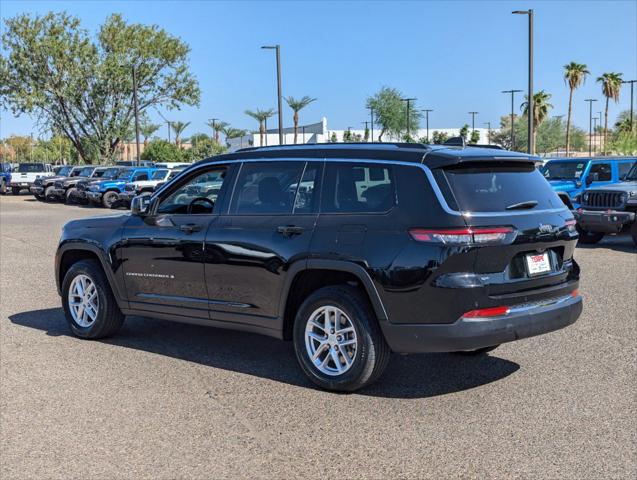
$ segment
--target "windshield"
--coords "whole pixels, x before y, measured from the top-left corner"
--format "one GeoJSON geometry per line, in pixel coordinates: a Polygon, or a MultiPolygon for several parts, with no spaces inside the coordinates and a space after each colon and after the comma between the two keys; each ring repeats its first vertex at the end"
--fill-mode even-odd
{"type": "Polygon", "coordinates": [[[123,170],[117,175],[116,179],[120,179],[122,180],[129,179],[131,176],[133,171],[131,170],[123,170]]]}
{"type": "Polygon", "coordinates": [[[38,173],[43,172],[45,171],[44,164],[40,163],[21,163],[18,168],[18,172],[23,173],[38,173]]]}
{"type": "Polygon", "coordinates": [[[119,168],[109,168],[105,170],[104,170],[102,174],[101,173],[101,178],[106,179],[111,179],[115,178],[119,174],[120,170],[119,168]]]}
{"type": "Polygon", "coordinates": [[[630,181],[637,181],[637,163],[634,163],[632,167],[625,178],[625,180],[630,181]]]}
{"type": "Polygon", "coordinates": [[[73,167],[69,166],[63,166],[65,167],[61,167],[57,174],[59,176],[63,176],[61,177],[68,176],[71,172],[73,167]]]}
{"type": "Polygon", "coordinates": [[[79,176],[85,177],[89,177],[92,173],[94,168],[92,167],[84,167],[86,168],[82,168],[79,173],[79,176]]]}
{"type": "Polygon", "coordinates": [[[577,161],[570,162],[550,161],[541,169],[542,173],[547,180],[580,180],[586,165],[586,162],[575,162],[577,161]]]}
{"type": "Polygon", "coordinates": [[[542,176],[540,172],[532,165],[493,163],[482,163],[478,164],[466,164],[443,169],[444,175],[439,171],[433,171],[438,183],[449,204],[457,206],[459,210],[470,212],[501,212],[513,209],[517,206],[525,207],[530,210],[537,209],[547,209],[563,207],[563,203],[546,180],[542,176]]]}
{"type": "Polygon", "coordinates": [[[162,180],[167,177],[168,170],[158,170],[153,173],[151,177],[151,180],[162,180]]]}
{"type": "Polygon", "coordinates": [[[173,170],[170,172],[170,176],[169,174],[168,179],[171,179],[175,177],[180,174],[183,170],[173,170]]]}

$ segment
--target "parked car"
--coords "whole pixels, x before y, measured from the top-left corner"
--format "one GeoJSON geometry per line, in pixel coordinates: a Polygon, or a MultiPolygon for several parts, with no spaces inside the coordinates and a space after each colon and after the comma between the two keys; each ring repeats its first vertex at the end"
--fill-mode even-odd
{"type": "Polygon", "coordinates": [[[581,207],[574,211],[580,236],[580,242],[587,244],[599,243],[606,234],[619,234],[629,232],[635,245],[637,246],[637,162],[622,181],[602,187],[589,189],[583,193],[581,207]]]}
{"type": "Polygon", "coordinates": [[[10,163],[0,162],[0,194],[5,195],[7,190],[7,186],[11,183],[11,175],[12,167],[10,163]]]}
{"type": "Polygon", "coordinates": [[[637,161],[636,157],[595,157],[593,158],[563,158],[550,160],[540,169],[545,177],[566,205],[571,209],[579,207],[581,195],[586,189],[614,183],[625,177],[630,169],[637,161]]]}
{"type": "Polygon", "coordinates": [[[579,268],[572,255],[578,238],[573,216],[533,164],[535,157],[501,150],[412,144],[358,144],[267,147],[243,150],[201,161],[148,196],[134,197],[130,215],[78,219],[65,224],[56,255],[56,281],[70,329],[80,338],[99,338],[115,334],[127,315],[138,315],[260,333],[292,341],[301,367],[310,380],[325,389],[352,391],[374,382],[382,373],[392,351],[402,353],[463,351],[478,354],[496,348],[499,344],[560,329],[576,321],[583,307],[578,290],[579,268]],[[306,185],[303,197],[293,185],[306,185]]]}
{"type": "Polygon", "coordinates": [[[88,202],[87,190],[90,185],[95,184],[101,181],[110,180],[115,179],[123,169],[127,167],[115,166],[104,166],[100,177],[98,178],[81,179],[76,183],[75,202],[84,203],[88,202]]]}
{"type": "Polygon", "coordinates": [[[54,183],[53,196],[57,200],[62,201],[68,204],[76,202],[80,200],[78,193],[77,186],[80,181],[87,180],[100,180],[109,167],[105,166],[83,166],[78,175],[63,179],[58,180],[54,183]]]}
{"type": "Polygon", "coordinates": [[[54,185],[56,181],[79,175],[83,167],[81,166],[76,166],[66,165],[56,170],[54,169],[54,176],[36,178],[33,184],[28,190],[39,200],[54,200],[55,196],[53,194],[54,185]]]}
{"type": "Polygon", "coordinates": [[[22,163],[12,172],[10,185],[13,195],[19,195],[22,189],[29,189],[38,177],[46,177],[55,175],[51,166],[51,165],[43,163],[22,163]]]}
{"type": "Polygon", "coordinates": [[[132,160],[134,161],[116,161],[115,164],[116,166],[129,167],[153,167],[155,166],[155,162],[146,160],[140,160],[139,165],[136,160],[132,160]]]}
{"type": "Polygon", "coordinates": [[[153,172],[149,180],[143,180],[127,183],[121,192],[118,196],[118,201],[121,206],[130,207],[132,198],[143,193],[152,193],[158,185],[162,185],[179,174],[183,170],[179,169],[174,169],[160,168],[153,172]]]}
{"type": "Polygon", "coordinates": [[[182,170],[186,168],[192,164],[188,162],[158,162],[153,165],[157,168],[179,169],[182,170]]]}
{"type": "Polygon", "coordinates": [[[109,180],[100,181],[89,185],[86,191],[89,202],[93,204],[100,204],[106,208],[112,208],[117,200],[124,187],[127,183],[145,180],[150,178],[155,169],[146,167],[129,167],[120,171],[117,177],[109,180]]]}

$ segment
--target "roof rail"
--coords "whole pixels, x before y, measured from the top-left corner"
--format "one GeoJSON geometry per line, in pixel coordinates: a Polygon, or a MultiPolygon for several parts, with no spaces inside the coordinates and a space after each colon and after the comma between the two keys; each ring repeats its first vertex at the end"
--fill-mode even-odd
{"type": "Polygon", "coordinates": [[[453,146],[465,148],[466,145],[465,140],[462,136],[459,136],[455,137],[451,137],[444,142],[443,145],[448,146],[453,146]]]}

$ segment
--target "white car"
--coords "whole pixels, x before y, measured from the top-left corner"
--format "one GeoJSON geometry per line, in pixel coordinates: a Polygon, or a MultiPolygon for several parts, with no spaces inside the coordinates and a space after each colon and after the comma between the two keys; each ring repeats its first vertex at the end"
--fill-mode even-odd
{"type": "Polygon", "coordinates": [[[11,173],[11,180],[9,185],[14,195],[18,195],[22,189],[29,189],[34,183],[37,178],[53,176],[54,172],[52,167],[50,164],[38,163],[20,163],[16,169],[11,173]]]}
{"type": "Polygon", "coordinates": [[[133,197],[146,192],[152,193],[158,185],[162,184],[178,175],[183,169],[177,169],[161,168],[154,172],[149,180],[145,180],[127,183],[124,187],[123,191],[118,195],[118,202],[121,205],[130,206],[133,197]]]}

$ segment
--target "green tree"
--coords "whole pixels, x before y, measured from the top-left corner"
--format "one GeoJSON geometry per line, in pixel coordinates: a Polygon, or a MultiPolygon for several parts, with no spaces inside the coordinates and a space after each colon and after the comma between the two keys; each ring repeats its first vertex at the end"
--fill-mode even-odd
{"type": "Polygon", "coordinates": [[[442,144],[448,139],[448,135],[444,132],[434,131],[432,134],[432,140],[433,144],[442,144]]]}
{"type": "Polygon", "coordinates": [[[614,136],[609,145],[609,150],[614,153],[621,155],[637,155],[637,132],[633,131],[622,131],[614,136]]]}
{"type": "Polygon", "coordinates": [[[11,109],[14,114],[29,114],[42,124],[62,132],[73,144],[83,159],[88,162],[94,161],[93,151],[97,148],[98,156],[104,159],[111,159],[133,117],[132,96],[132,65],[136,66],[139,111],[143,111],[152,106],[178,107],[183,104],[198,105],[200,93],[197,82],[188,70],[189,47],[177,37],[172,36],[160,27],[126,23],[118,13],[108,17],[95,37],[82,27],[79,19],[68,14],[51,12],[45,15],[21,14],[6,20],[2,41],[3,50],[8,53],[0,57],[0,105],[11,109]]]}
{"type": "Polygon", "coordinates": [[[572,112],[572,103],[574,91],[584,83],[586,76],[590,73],[587,68],[587,65],[574,62],[571,62],[564,66],[564,79],[569,87],[569,98],[566,129],[566,156],[569,157],[570,147],[570,136],[572,112]]]}
{"type": "Polygon", "coordinates": [[[602,92],[605,97],[604,133],[604,141],[603,150],[606,154],[608,135],[608,116],[609,100],[612,99],[617,103],[619,101],[622,81],[622,73],[609,72],[611,73],[603,73],[596,81],[602,84],[602,92]]]}
{"type": "Polygon", "coordinates": [[[211,120],[207,122],[206,121],[206,125],[210,127],[213,131],[214,138],[217,143],[220,143],[220,139],[219,136],[220,132],[222,132],[230,125],[228,124],[230,123],[218,120],[213,121],[211,120]]]}
{"type": "Polygon", "coordinates": [[[366,126],[364,131],[364,135],[363,136],[364,142],[368,142],[370,137],[370,129],[366,126]]]}
{"type": "Polygon", "coordinates": [[[192,148],[183,151],[183,159],[186,161],[196,161],[223,153],[226,149],[220,145],[213,139],[206,136],[206,138],[201,137],[197,142],[193,144],[192,148]]]}
{"type": "Polygon", "coordinates": [[[258,121],[259,126],[260,142],[260,146],[264,146],[264,136],[266,132],[265,129],[265,123],[267,119],[274,115],[274,109],[262,110],[258,109],[255,111],[246,110],[245,114],[253,118],[258,121]]]}
{"type": "Polygon", "coordinates": [[[12,135],[2,142],[8,146],[9,150],[13,152],[13,157],[14,161],[19,163],[28,161],[30,157],[30,154],[34,145],[34,140],[28,136],[24,136],[12,135]]]}
{"type": "MultiPolygon", "coordinates": [[[[626,132],[630,132],[631,130],[630,114],[630,110],[626,110],[619,113],[616,120],[615,127],[617,133],[626,132]]],[[[636,127],[632,124],[632,128],[636,127]]],[[[632,122],[635,122],[634,118],[632,122]]]]}
{"type": "Polygon", "coordinates": [[[477,130],[472,130],[471,135],[469,142],[471,144],[476,144],[479,142],[480,138],[480,132],[477,130]]]}
{"type": "Polygon", "coordinates": [[[190,136],[188,140],[192,145],[192,147],[196,147],[199,143],[204,142],[209,140],[214,141],[214,139],[204,133],[199,132],[190,136]]]}
{"type": "Polygon", "coordinates": [[[152,123],[148,117],[145,114],[140,121],[140,132],[145,140],[143,142],[145,147],[146,147],[150,138],[156,132],[157,132],[161,125],[160,124],[152,123]]]}
{"type": "Polygon", "coordinates": [[[179,148],[181,148],[182,139],[181,137],[186,128],[190,125],[191,122],[187,122],[173,121],[170,125],[175,135],[175,145],[179,148]]]}
{"type": "Polygon", "coordinates": [[[460,129],[459,134],[465,141],[466,142],[468,137],[469,127],[469,125],[468,124],[464,124],[462,128],[460,129]]]}
{"type": "Polygon", "coordinates": [[[337,143],[338,141],[337,136],[335,132],[332,132],[331,136],[330,137],[329,143],[337,143]]]}
{"type": "MultiPolygon", "coordinates": [[[[402,101],[403,95],[399,90],[385,86],[373,96],[367,98],[366,108],[374,108],[375,122],[382,127],[378,139],[382,143],[382,137],[386,133],[393,137],[402,137],[403,133],[407,132],[407,107],[406,102],[402,101]]],[[[420,114],[413,104],[410,110],[409,130],[415,132],[419,128],[420,114]]]]}
{"type": "MultiPolygon", "coordinates": [[[[542,123],[548,116],[549,112],[553,107],[548,101],[551,97],[551,95],[543,90],[541,90],[533,95],[533,130],[532,135],[535,140],[537,136],[538,129],[542,123]]],[[[528,96],[526,96],[527,100],[522,105],[523,114],[528,117],[528,96]]],[[[536,152],[532,151],[533,155],[536,152]]]]}
{"type": "Polygon", "coordinates": [[[141,155],[141,159],[159,162],[176,162],[183,161],[184,156],[183,151],[174,144],[163,139],[150,140],[141,155]]]}
{"type": "Polygon", "coordinates": [[[287,105],[294,111],[293,117],[294,127],[294,144],[298,143],[297,142],[297,137],[299,118],[298,112],[316,100],[316,98],[312,98],[308,96],[304,96],[300,99],[296,99],[291,96],[286,98],[287,105]]]}

